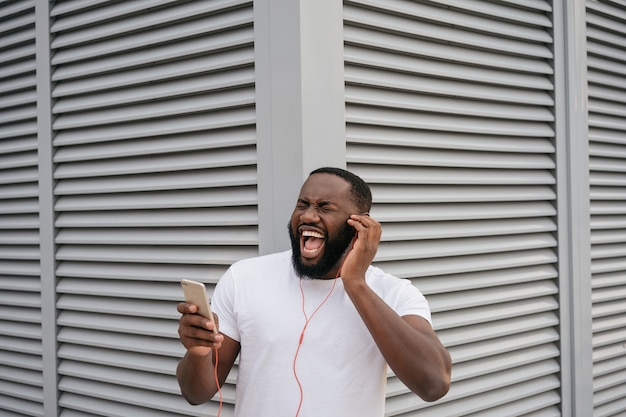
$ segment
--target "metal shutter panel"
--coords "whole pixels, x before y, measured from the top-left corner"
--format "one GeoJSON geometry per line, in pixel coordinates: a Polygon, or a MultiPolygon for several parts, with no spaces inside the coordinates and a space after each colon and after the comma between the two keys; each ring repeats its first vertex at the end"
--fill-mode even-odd
{"type": "Polygon", "coordinates": [[[626,339],[626,102],[626,3],[611,1],[587,1],[587,36],[589,107],[589,145],[590,153],[592,290],[593,356],[593,391],[594,417],[625,415],[626,411],[626,353],[624,346],[626,339]]]}
{"type": "Polygon", "coordinates": [[[411,2],[397,1],[344,1],[347,144],[347,166],[371,184],[375,202],[372,212],[383,224],[383,239],[376,259],[378,266],[398,276],[411,279],[426,295],[431,305],[435,328],[454,358],[453,385],[447,396],[433,404],[425,404],[391,375],[388,386],[387,415],[452,416],[560,415],[558,306],[554,157],[551,8],[547,1],[524,2],[448,1],[411,2]]]}
{"type": "MultiPolygon", "coordinates": [[[[231,262],[258,254],[252,5],[245,1],[152,1],[122,2],[58,1],[52,10],[54,146],[58,276],[59,401],[62,416],[102,414],[117,416],[215,415],[218,406],[214,403],[192,408],[182,398],[174,376],[177,361],[185,351],[178,339],[176,304],[182,300],[180,277],[207,282],[210,290],[231,262]]],[[[225,386],[225,416],[232,415],[233,386],[225,386]]]]}
{"type": "Polygon", "coordinates": [[[42,333],[39,226],[36,89],[35,28],[35,10],[33,1],[5,2],[0,5],[0,229],[0,414],[43,416],[42,333]]]}

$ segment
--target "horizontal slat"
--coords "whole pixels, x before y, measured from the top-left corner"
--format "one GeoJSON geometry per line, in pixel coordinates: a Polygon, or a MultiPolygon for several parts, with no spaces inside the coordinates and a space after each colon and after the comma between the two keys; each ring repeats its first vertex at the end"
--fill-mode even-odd
{"type": "MultiPolygon", "coordinates": [[[[407,398],[399,397],[387,399],[387,410],[391,411],[397,415],[417,408],[422,405],[419,410],[420,416],[439,417],[439,416],[456,417],[472,415],[479,416],[493,407],[519,400],[524,404],[524,399],[532,407],[533,402],[528,398],[559,388],[559,382],[557,377],[549,374],[558,370],[555,363],[546,362],[540,370],[541,365],[533,370],[545,376],[533,379],[531,372],[534,368],[520,367],[516,375],[509,374],[511,379],[515,376],[522,381],[513,385],[503,386],[503,381],[509,378],[505,375],[497,375],[473,381],[462,382],[453,387],[446,397],[451,399],[462,398],[456,401],[445,401],[428,408],[413,394],[407,398]]],[[[552,398],[557,398],[556,394],[551,394],[552,398]]]]}
{"type": "MultiPolygon", "coordinates": [[[[517,101],[515,97],[509,97],[509,101],[517,104],[500,102],[491,96],[491,101],[481,101],[462,98],[427,95],[427,91],[423,93],[410,92],[397,90],[400,86],[396,85],[394,90],[387,90],[358,85],[348,85],[346,89],[346,101],[355,104],[380,107],[385,109],[394,108],[405,110],[449,114],[460,116],[485,117],[496,119],[539,121],[553,121],[554,117],[547,108],[541,107],[536,103],[523,103],[530,100],[523,98],[517,101]]],[[[540,104],[547,105],[552,104],[550,98],[540,104]]],[[[367,79],[368,84],[378,80],[367,79]]]]}
{"type": "MultiPolygon", "coordinates": [[[[544,90],[549,91],[553,89],[553,85],[544,74],[511,72],[508,68],[503,69],[490,67],[466,66],[461,62],[430,59],[416,55],[404,55],[383,50],[368,48],[364,46],[353,44],[344,45],[345,77],[349,83],[356,83],[366,74],[373,74],[373,68],[393,72],[393,76],[408,78],[411,73],[414,77],[418,74],[430,77],[428,79],[445,91],[456,82],[457,86],[462,86],[469,91],[477,91],[473,94],[484,94],[479,92],[469,84],[471,82],[479,84],[484,88],[488,86],[515,87],[533,90],[544,90]]],[[[421,84],[427,91],[432,90],[428,84],[421,84]]],[[[535,93],[528,92],[530,97],[539,96],[535,93]]],[[[517,90],[516,95],[520,95],[521,91],[517,90]]]]}
{"type": "Polygon", "coordinates": [[[527,250],[513,253],[509,252],[505,257],[500,253],[484,254],[461,257],[435,258],[382,262],[377,261],[377,265],[387,272],[402,278],[412,278],[463,273],[493,270],[523,266],[531,266],[554,263],[557,259],[553,249],[537,249],[535,250],[527,250]]]}
{"type": "MultiPolygon", "coordinates": [[[[42,388],[28,385],[6,382],[0,379],[0,395],[9,395],[12,397],[22,400],[26,400],[37,403],[41,403],[43,399],[43,392],[42,388]]],[[[0,402],[0,408],[6,403],[0,402]]]]}
{"type": "Polygon", "coordinates": [[[626,270],[626,258],[621,257],[619,258],[601,258],[593,260],[591,264],[591,271],[593,275],[598,274],[603,274],[617,272],[626,270]]]}
{"type": "Polygon", "coordinates": [[[167,87],[168,83],[183,77],[223,70],[230,70],[243,66],[254,65],[254,51],[252,47],[242,47],[232,50],[222,51],[208,55],[192,56],[169,62],[162,62],[157,66],[153,66],[134,68],[129,68],[125,71],[99,74],[83,78],[66,79],[60,84],[54,87],[53,98],[105,91],[114,91],[118,93],[125,91],[119,89],[151,83],[160,83],[161,87],[167,87]]]}
{"type": "Polygon", "coordinates": [[[601,377],[606,375],[610,375],[624,368],[624,359],[623,355],[618,355],[606,360],[598,361],[594,362],[593,367],[593,371],[594,377],[601,377]]]}
{"type": "Polygon", "coordinates": [[[258,256],[258,246],[240,246],[226,247],[216,246],[209,248],[205,246],[190,246],[168,247],[157,250],[150,246],[130,246],[118,245],[114,246],[92,245],[63,245],[58,248],[56,260],[64,261],[122,262],[141,263],[219,264],[224,265],[231,264],[240,259],[258,256]]]}
{"type": "MultiPolygon", "coordinates": [[[[172,276],[170,282],[164,282],[98,279],[68,278],[61,279],[57,288],[58,294],[67,294],[68,303],[82,304],[81,296],[88,300],[93,300],[93,305],[85,308],[90,311],[97,311],[101,308],[110,309],[106,304],[112,297],[120,304],[119,314],[142,315],[143,309],[152,316],[156,317],[179,318],[171,303],[165,303],[160,301],[173,301],[177,303],[184,299],[178,276],[172,276]],[[134,300],[143,299],[141,308],[128,304],[128,299],[134,300]]],[[[208,295],[212,295],[213,285],[208,285],[207,291],[208,295]]],[[[68,305],[67,309],[78,309],[68,305]]],[[[206,278],[200,281],[208,281],[206,278]]]]}
{"type": "Polygon", "coordinates": [[[390,72],[388,67],[379,70],[360,66],[347,66],[345,70],[345,80],[352,95],[361,86],[371,86],[423,95],[423,99],[416,98],[416,102],[424,101],[428,103],[427,107],[439,108],[452,105],[449,101],[440,100],[439,106],[436,98],[425,96],[429,94],[453,97],[457,105],[463,104],[461,99],[486,100],[504,103],[513,103],[521,105],[553,105],[553,100],[547,93],[552,88],[543,88],[535,90],[527,89],[522,89],[518,86],[506,85],[503,79],[499,86],[493,85],[499,79],[485,80],[480,84],[473,79],[471,83],[463,79],[458,81],[437,77],[423,77],[400,72],[390,72]]]}
{"type": "Polygon", "coordinates": [[[146,355],[140,352],[136,352],[120,351],[96,347],[80,346],[69,344],[62,344],[59,348],[58,355],[60,359],[65,359],[64,363],[68,362],[67,360],[83,362],[113,367],[117,367],[167,375],[171,375],[176,368],[177,363],[179,359],[173,357],[146,355]]]}
{"type": "Polygon", "coordinates": [[[85,127],[80,129],[62,130],[58,132],[54,139],[54,146],[59,146],[142,138],[149,138],[173,135],[178,135],[189,132],[209,131],[215,129],[219,129],[251,125],[257,120],[252,106],[232,109],[198,114],[184,114],[178,117],[171,117],[159,119],[148,119],[122,125],[117,124],[94,127],[85,127]]]}
{"type": "Polygon", "coordinates": [[[509,152],[529,154],[534,153],[554,153],[555,149],[551,141],[545,138],[519,137],[472,135],[461,132],[451,135],[440,132],[420,131],[418,135],[412,130],[397,128],[390,126],[377,126],[351,125],[346,132],[346,141],[351,146],[358,143],[376,145],[384,144],[390,146],[443,149],[448,150],[453,149],[473,151],[500,152],[509,152]]]}
{"type": "Polygon", "coordinates": [[[194,55],[211,53],[222,49],[233,48],[251,44],[254,40],[253,28],[249,26],[235,30],[221,31],[209,36],[187,39],[183,41],[173,43],[157,44],[150,48],[144,48],[115,54],[116,50],[105,45],[104,49],[86,47],[78,50],[74,48],[62,53],[56,52],[52,59],[52,64],[59,67],[52,76],[53,81],[58,82],[63,80],[102,74],[128,69],[139,66],[148,66],[154,62],[174,60],[194,55]]]}
{"type": "MultiPolygon", "coordinates": [[[[477,173],[488,172],[494,173],[490,169],[503,169],[502,173],[514,172],[520,175],[531,175],[529,170],[538,169],[553,169],[555,164],[548,154],[538,154],[532,153],[526,154],[497,152],[473,152],[424,148],[396,147],[387,144],[371,145],[364,145],[352,144],[349,149],[349,156],[352,163],[359,163],[384,164],[389,166],[368,168],[366,175],[370,176],[370,170],[379,175],[389,172],[389,177],[394,174],[398,177],[410,178],[416,176],[414,171],[424,167],[432,166],[439,167],[450,167],[461,172],[458,177],[467,176],[461,168],[481,168],[485,170],[476,170],[477,173]],[[403,167],[407,166],[416,166],[410,170],[403,167]],[[514,169],[526,170],[520,173],[514,169]]],[[[475,171],[466,171],[470,173],[475,171]]]]}
{"type": "MultiPolygon", "coordinates": [[[[497,316],[497,312],[499,308],[504,308],[509,309],[508,305],[503,305],[497,306],[494,304],[509,303],[520,300],[526,300],[523,304],[527,302],[538,303],[544,303],[553,301],[550,297],[546,298],[546,296],[558,294],[558,289],[554,281],[548,280],[538,282],[534,281],[529,283],[511,284],[505,286],[497,287],[482,288],[474,290],[461,291],[450,294],[430,294],[428,299],[432,312],[437,314],[438,319],[445,320],[454,313],[451,313],[447,315],[439,314],[441,312],[451,312],[463,309],[469,309],[477,307],[487,306],[494,311],[494,320],[497,316]]],[[[520,313],[524,310],[520,307],[520,313]]],[[[551,307],[555,307],[554,303],[551,307]]]]}
{"type": "Polygon", "coordinates": [[[498,5],[494,5],[480,1],[470,0],[469,1],[463,0],[432,0],[445,5],[450,5],[472,11],[477,10],[485,14],[491,14],[496,17],[503,17],[507,19],[529,24],[552,26],[548,18],[543,12],[550,12],[553,10],[550,2],[545,0],[504,0],[501,2],[513,6],[508,9],[498,5]]]}
{"type": "Polygon", "coordinates": [[[38,246],[20,246],[22,247],[6,246],[0,245],[0,259],[13,260],[38,260],[42,257],[38,246]]]}
{"type": "Polygon", "coordinates": [[[554,190],[547,186],[490,186],[486,187],[474,186],[457,186],[437,185],[433,186],[425,185],[380,185],[370,183],[375,202],[380,203],[440,203],[444,202],[453,203],[485,202],[528,201],[536,201],[555,200],[554,190]]]}
{"type": "MultiPolygon", "coordinates": [[[[504,154],[500,160],[495,156],[482,159],[478,154],[476,160],[466,159],[456,167],[452,164],[456,155],[436,156],[418,166],[411,166],[412,163],[420,163],[422,156],[420,151],[405,151],[388,149],[380,151],[375,147],[369,147],[371,150],[351,148],[348,153],[351,163],[370,164],[380,164],[367,169],[366,174],[373,182],[392,183],[402,184],[407,183],[420,184],[465,185],[504,185],[555,184],[554,175],[546,169],[542,171],[534,170],[531,162],[526,166],[519,165],[520,169],[516,169],[515,163],[511,164],[511,169],[501,169],[495,166],[515,158],[508,158],[504,154]],[[484,168],[468,168],[464,165],[478,164],[482,160],[484,168]],[[415,161],[411,159],[412,154],[416,157],[415,161]],[[393,162],[396,165],[386,165],[393,162]]],[[[552,164],[547,156],[542,162],[540,158],[535,158],[534,164],[552,164]]],[[[521,156],[521,160],[527,159],[521,156]]],[[[426,151],[422,154],[431,153],[426,151]]]]}
{"type": "Polygon", "coordinates": [[[457,132],[477,134],[538,137],[553,137],[554,133],[551,126],[547,123],[550,117],[546,114],[538,115],[539,119],[529,123],[529,121],[494,118],[484,118],[473,115],[434,113],[412,111],[396,108],[366,106],[353,104],[347,104],[346,120],[348,124],[361,124],[379,126],[391,126],[414,129],[419,129],[450,132],[457,132]]]}
{"type": "Polygon", "coordinates": [[[35,0],[26,0],[28,1],[14,2],[6,2],[0,10],[0,18],[5,19],[9,21],[15,19],[15,15],[19,15],[25,11],[29,10],[33,10],[35,4],[35,0]]]}
{"type": "MultiPolygon", "coordinates": [[[[139,54],[144,54],[146,50],[155,45],[167,49],[171,43],[183,41],[179,48],[184,49],[198,43],[198,38],[252,23],[252,8],[240,8],[221,14],[205,15],[202,19],[184,20],[176,22],[171,10],[164,10],[157,12],[169,18],[166,24],[160,25],[158,20],[147,25],[147,30],[140,30],[142,18],[146,24],[154,14],[146,13],[134,16],[125,22],[114,20],[110,22],[101,21],[94,27],[65,32],[58,29],[63,20],[52,26],[52,32],[55,33],[51,47],[57,51],[53,59],[53,65],[58,65],[69,62],[94,58],[100,58],[115,53],[122,54],[130,51],[137,50],[139,54]],[[122,36],[118,36],[117,30],[124,32],[122,36]]],[[[182,10],[177,6],[176,11],[182,10]]]]}
{"type": "MultiPolygon", "coordinates": [[[[78,196],[68,196],[61,198],[56,206],[57,211],[86,211],[164,209],[241,206],[249,206],[258,202],[253,187],[228,188],[211,192],[201,186],[197,190],[166,192],[165,188],[161,194],[149,192],[134,195],[128,194],[107,194],[104,189],[101,195],[97,194],[78,196]]],[[[181,224],[191,224],[189,219],[182,219],[178,221],[171,221],[171,212],[162,213],[157,211],[153,213],[140,213],[144,219],[138,221],[137,226],[141,227],[147,224],[154,225],[154,218],[163,217],[169,218],[170,225],[181,224]]],[[[251,207],[233,207],[233,219],[242,219],[236,214],[242,214],[257,224],[257,216],[247,213],[255,209],[251,207]]],[[[78,225],[84,217],[97,217],[93,214],[81,213],[82,214],[64,216],[63,222],[70,218],[78,225]]],[[[99,213],[103,215],[102,219],[96,219],[97,223],[92,225],[96,227],[104,224],[109,227],[114,226],[106,213],[99,213]]],[[[115,213],[120,216],[120,222],[125,223],[130,217],[137,218],[137,213],[127,212],[129,213],[115,213]]],[[[217,225],[215,219],[206,219],[201,221],[200,225],[217,225]]],[[[120,191],[145,191],[138,187],[134,190],[127,188],[120,191]]],[[[189,210],[190,215],[195,215],[199,210],[189,210]]],[[[238,224],[230,220],[226,218],[227,224],[238,224]]],[[[187,186],[182,188],[190,188],[188,183],[183,185],[187,186]]],[[[120,183],[120,188],[124,185],[120,183]]],[[[219,213],[218,209],[214,210],[219,213]]],[[[80,194],[76,192],[72,194],[80,194]]]]}
{"type": "MultiPolygon", "coordinates": [[[[507,55],[507,59],[502,59],[501,53],[481,49],[469,48],[464,45],[457,45],[432,42],[418,38],[410,37],[379,31],[375,31],[351,25],[344,25],[344,41],[350,45],[363,45],[392,52],[416,56],[426,56],[434,59],[451,62],[462,62],[466,64],[533,74],[552,74],[553,70],[544,58],[539,59],[520,55],[507,55]]],[[[544,50],[532,51],[542,56],[548,53],[544,50]]],[[[412,23],[413,27],[419,26],[412,23]]],[[[369,23],[377,24],[373,21],[369,23]]]]}
{"type": "Polygon", "coordinates": [[[605,258],[609,258],[626,257],[626,242],[621,244],[611,244],[601,245],[597,244],[593,246],[591,252],[591,256],[592,260],[600,259],[605,258]]]}
{"type": "MultiPolygon", "coordinates": [[[[248,67],[190,77],[168,80],[164,83],[151,83],[133,87],[129,86],[121,90],[105,90],[100,93],[65,97],[56,101],[52,111],[59,116],[69,112],[81,112],[74,119],[88,118],[96,123],[107,119],[122,120],[126,117],[140,118],[141,114],[150,113],[157,117],[164,115],[177,114],[187,111],[196,111],[211,108],[209,103],[224,103],[221,107],[231,106],[238,102],[245,102],[242,98],[254,94],[243,89],[229,92],[218,91],[245,85],[250,85],[254,83],[253,67],[248,67]],[[174,101],[174,97],[184,97],[184,100],[174,101]],[[141,104],[136,108],[130,106],[135,103],[141,104]],[[124,117],[123,113],[132,113],[124,117]],[[170,107],[176,107],[175,111],[170,107]]],[[[69,123],[66,116],[64,123],[69,123]]]]}
{"type": "Polygon", "coordinates": [[[0,288],[3,289],[38,291],[41,284],[40,279],[40,263],[27,261],[13,260],[0,260],[0,268],[3,272],[3,278],[0,282],[0,288]],[[37,281],[28,278],[37,277],[37,281]]]}
{"type": "MultiPolygon", "coordinates": [[[[594,381],[594,391],[599,392],[597,391],[611,389],[611,391],[616,388],[619,389],[620,394],[623,394],[623,388],[626,388],[626,383],[625,385],[626,377],[626,367],[622,368],[613,373],[597,377],[594,381]]],[[[624,395],[619,395],[620,397],[624,395]]]]}
{"type": "Polygon", "coordinates": [[[256,179],[256,168],[250,166],[256,162],[256,151],[254,147],[243,146],[172,154],[138,156],[130,158],[121,158],[112,160],[69,162],[60,165],[56,170],[54,175],[56,179],[91,177],[107,177],[103,181],[112,182],[116,180],[108,176],[133,175],[123,180],[137,182],[148,182],[148,178],[139,175],[139,180],[132,180],[139,174],[150,173],[160,181],[171,177],[170,182],[178,176],[187,177],[200,174],[196,172],[186,172],[212,168],[225,168],[219,172],[207,172],[201,173],[209,178],[221,176],[220,180],[224,184],[241,184],[241,176],[250,179],[256,179]],[[239,181],[230,178],[235,176],[239,181]],[[169,176],[167,172],[174,172],[169,176]]]}
{"type": "MultiPolygon", "coordinates": [[[[180,317],[177,311],[175,302],[158,300],[150,300],[145,296],[139,299],[102,296],[97,293],[94,294],[61,294],[57,302],[59,309],[64,310],[58,318],[66,325],[77,327],[86,327],[90,325],[95,329],[111,331],[115,329],[121,332],[128,332],[165,337],[175,335],[175,329],[177,324],[172,320],[180,317]],[[142,326],[141,322],[145,324],[145,329],[136,329],[142,326]],[[112,323],[106,324],[107,318],[112,323]],[[161,330],[154,330],[161,325],[161,330]]],[[[183,301],[182,291],[178,288],[178,302],[183,301]]]]}
{"type": "Polygon", "coordinates": [[[372,216],[382,223],[420,221],[472,220],[496,219],[501,218],[506,219],[553,216],[557,213],[553,205],[548,202],[517,202],[511,203],[501,202],[497,204],[485,203],[458,203],[453,205],[444,203],[440,204],[435,203],[421,204],[373,204],[371,212],[372,216]]]}
{"type": "MultiPolygon", "coordinates": [[[[36,343],[42,339],[42,327],[40,323],[29,323],[25,321],[9,320],[11,321],[0,320],[0,333],[5,336],[28,340],[28,339],[32,340],[36,343]]],[[[39,312],[38,311],[31,315],[35,318],[39,312]]],[[[20,309],[16,310],[20,312],[20,309]]]]}
{"type": "MultiPolygon", "coordinates": [[[[596,348],[606,347],[613,346],[611,347],[618,346],[626,342],[626,329],[621,323],[621,326],[616,323],[619,318],[614,318],[613,323],[607,324],[600,321],[601,320],[594,319],[594,327],[599,327],[604,325],[613,327],[610,329],[599,332],[594,328],[594,334],[592,338],[593,347],[596,348]]],[[[624,355],[626,359],[626,352],[624,355]]],[[[623,317],[621,317],[621,318],[623,322],[623,317]]]]}
{"type": "Polygon", "coordinates": [[[13,292],[5,292],[0,297],[0,320],[6,320],[7,323],[20,323],[41,324],[42,320],[42,317],[40,309],[41,301],[40,297],[27,294],[20,294],[13,292]]]}
{"type": "Polygon", "coordinates": [[[37,230],[17,230],[8,232],[0,229],[0,241],[3,244],[26,245],[34,245],[39,244],[39,234],[37,230]]]}
{"type": "Polygon", "coordinates": [[[4,350],[0,352],[0,364],[9,365],[13,367],[18,367],[21,369],[28,369],[38,371],[42,371],[43,365],[42,357],[38,355],[32,355],[16,352],[12,352],[4,350]]]}
{"type": "MultiPolygon", "coordinates": [[[[533,29],[527,26],[525,30],[520,30],[525,26],[508,24],[500,19],[481,19],[481,15],[467,20],[467,16],[417,3],[393,1],[387,1],[380,6],[385,8],[376,10],[369,7],[353,8],[347,3],[344,7],[344,24],[364,26],[381,30],[401,33],[405,37],[435,39],[443,43],[455,44],[468,46],[472,48],[505,52],[512,54],[548,58],[552,56],[551,52],[540,43],[552,41],[547,32],[533,29]],[[443,15],[443,24],[453,19],[455,23],[444,28],[440,25],[429,22],[428,19],[436,19],[439,24],[443,15]],[[419,25],[414,24],[416,18],[422,20],[419,25]]],[[[369,6],[377,2],[368,1],[369,6]]]]}
{"type": "Polygon", "coordinates": [[[97,365],[89,363],[69,361],[61,361],[59,368],[59,374],[65,377],[74,377],[109,384],[130,387],[142,390],[146,390],[170,394],[176,394],[181,392],[175,379],[170,376],[115,367],[97,365]]]}
{"type": "MultiPolygon", "coordinates": [[[[59,331],[57,340],[61,343],[66,343],[103,348],[108,348],[123,351],[140,352],[147,355],[156,355],[169,356],[178,358],[182,357],[184,353],[184,349],[179,340],[175,338],[157,337],[126,333],[116,332],[109,332],[93,330],[89,328],[88,323],[85,323],[87,328],[78,328],[62,326],[59,331]]],[[[173,336],[177,333],[174,331],[173,336]]]]}
{"type": "Polygon", "coordinates": [[[116,7],[110,4],[105,0],[84,0],[81,2],[64,2],[56,4],[50,12],[50,15],[58,18],[56,24],[67,30],[73,28],[91,24],[104,20],[113,19],[120,16],[136,13],[150,7],[156,7],[170,3],[177,0],[142,0],[136,1],[130,4],[124,4],[123,7],[116,7]]]}
{"type": "MultiPolygon", "coordinates": [[[[616,219],[612,224],[617,227],[613,228],[606,228],[609,230],[604,230],[592,229],[591,237],[591,241],[592,245],[615,244],[626,242],[626,231],[618,229],[618,227],[622,226],[623,222],[618,219],[616,219]]],[[[610,223],[606,223],[605,227],[611,225],[610,223]]]]}
{"type": "MultiPolygon", "coordinates": [[[[15,184],[0,185],[0,200],[4,204],[4,200],[10,200],[25,199],[29,197],[37,197],[39,189],[36,183],[29,183],[23,184],[17,183],[15,184]]],[[[19,204],[21,201],[8,201],[7,207],[13,204],[19,204]]],[[[0,210],[1,213],[4,210],[0,210]]]]}
{"type": "MultiPolygon", "coordinates": [[[[72,277],[86,280],[94,278],[120,280],[130,282],[135,290],[143,288],[145,282],[155,285],[155,288],[159,288],[158,282],[169,282],[183,278],[215,284],[229,266],[219,265],[197,265],[137,264],[126,264],[83,262],[60,262],[57,269],[57,277],[72,277]]],[[[119,286],[119,281],[110,284],[114,287],[119,286]]],[[[61,286],[63,290],[67,292],[67,288],[61,286]]],[[[66,281],[61,281],[60,286],[66,281]]],[[[83,285],[91,285],[86,283],[83,285]]]]}
{"type": "Polygon", "coordinates": [[[37,128],[36,121],[34,118],[31,120],[21,120],[16,123],[7,124],[0,129],[0,139],[10,138],[11,139],[22,136],[32,136],[37,134],[37,128]]]}
{"type": "MultiPolygon", "coordinates": [[[[133,211],[87,212],[74,212],[60,213],[58,221],[59,227],[154,227],[207,226],[228,226],[253,225],[258,224],[258,213],[254,207],[220,207],[218,203],[215,208],[180,210],[150,210],[150,214],[140,210],[133,211]]],[[[150,205],[136,205],[136,209],[150,208],[150,205]]],[[[93,206],[92,210],[99,210],[93,206]]],[[[102,209],[107,207],[99,207],[102,209]]]]}
{"type": "Polygon", "coordinates": [[[386,242],[404,240],[421,240],[466,237],[509,235],[529,233],[538,233],[550,231],[556,231],[556,224],[548,218],[533,218],[529,219],[513,219],[485,221],[428,222],[410,223],[384,223],[382,241],[386,242]]]}
{"type": "MultiPolygon", "coordinates": [[[[551,296],[546,296],[540,297],[541,293],[541,289],[537,289],[537,298],[531,298],[515,301],[510,301],[503,304],[489,304],[479,301],[467,301],[463,304],[468,307],[462,313],[455,308],[448,305],[441,306],[449,310],[440,312],[436,311],[437,315],[437,328],[441,331],[445,329],[446,334],[465,334],[464,326],[480,326],[486,323],[493,323],[488,333],[484,333],[485,337],[493,332],[501,331],[505,329],[508,320],[517,321],[522,317],[549,311],[553,311],[558,309],[558,304],[555,298],[551,296]]],[[[510,299],[514,300],[517,294],[507,294],[503,291],[504,294],[498,294],[502,300],[510,299]]],[[[550,294],[549,290],[544,292],[550,294]]]]}
{"type": "Polygon", "coordinates": [[[195,227],[197,228],[175,229],[137,229],[97,229],[93,228],[85,229],[63,229],[57,235],[55,240],[57,244],[110,244],[115,245],[119,244],[130,245],[190,245],[250,245],[259,243],[257,227],[225,227],[205,228],[195,227]]]}
{"type": "Polygon", "coordinates": [[[617,343],[607,344],[601,345],[594,348],[593,355],[594,364],[597,362],[599,362],[620,358],[624,359],[626,356],[623,347],[624,340],[620,340],[622,335],[620,331],[617,338],[617,343]]]}
{"type": "Polygon", "coordinates": [[[586,19],[588,26],[596,26],[608,30],[626,35],[626,9],[622,6],[612,5],[613,0],[602,2],[585,2],[585,6],[588,12],[586,14],[586,19]]]}
{"type": "Polygon", "coordinates": [[[54,161],[58,163],[127,157],[142,155],[148,155],[171,154],[179,152],[198,151],[207,149],[214,150],[231,147],[241,147],[256,144],[255,130],[251,127],[246,127],[229,129],[221,131],[198,132],[188,133],[182,136],[147,138],[123,141],[106,142],[60,147],[54,155],[54,161]]]}
{"type": "Polygon", "coordinates": [[[430,295],[481,289],[523,283],[532,283],[549,279],[555,279],[559,276],[556,269],[553,265],[545,264],[541,265],[500,270],[482,270],[478,272],[430,277],[424,277],[416,279],[413,282],[427,297],[430,301],[430,295]]]}
{"type": "MultiPolygon", "coordinates": [[[[457,364],[461,366],[459,378],[464,380],[462,371],[464,362],[468,362],[471,368],[475,361],[483,362],[494,356],[499,356],[516,355],[519,349],[537,348],[544,352],[545,349],[552,351],[557,344],[560,336],[556,329],[549,327],[544,327],[537,329],[528,331],[524,333],[510,335],[500,338],[484,340],[479,340],[475,342],[452,346],[447,347],[454,361],[453,372],[453,377],[456,381],[457,375],[457,364]]],[[[489,367],[484,370],[488,371],[489,367]]]]}
{"type": "MultiPolygon", "coordinates": [[[[447,346],[455,346],[484,340],[510,336],[548,327],[554,326],[558,324],[558,318],[555,312],[553,312],[556,302],[553,298],[545,303],[540,303],[536,305],[528,305],[529,312],[538,311],[534,314],[521,316],[511,310],[509,315],[503,315],[507,319],[497,321],[489,320],[488,311],[484,311],[483,316],[475,316],[476,324],[467,324],[471,320],[462,320],[462,317],[452,317],[452,321],[446,324],[454,327],[446,328],[441,324],[438,325],[438,334],[443,343],[447,346]]],[[[442,323],[441,318],[438,323],[442,323]]]]}
{"type": "Polygon", "coordinates": [[[42,373],[19,368],[11,366],[12,367],[0,365],[0,375],[3,375],[0,379],[3,382],[9,382],[27,385],[28,386],[43,387],[42,373]]]}
{"type": "MultiPolygon", "coordinates": [[[[132,32],[178,21],[188,21],[195,17],[212,12],[217,12],[228,6],[233,6],[238,3],[233,1],[218,1],[183,4],[174,0],[145,0],[131,2],[127,4],[116,5],[105,2],[97,8],[82,10],[80,4],[58,4],[51,10],[51,16],[56,17],[50,30],[55,33],[68,31],[78,33],[78,42],[90,42],[120,34],[127,35],[132,32]],[[177,7],[167,7],[173,4],[177,7]]],[[[239,0],[240,4],[245,2],[239,0]]]]}
{"type": "Polygon", "coordinates": [[[610,324],[615,322],[615,317],[620,317],[626,314],[626,302],[623,301],[623,299],[614,299],[613,301],[609,300],[600,301],[595,303],[592,307],[592,316],[595,321],[592,328],[597,328],[602,320],[608,318],[610,324]]]}
{"type": "Polygon", "coordinates": [[[376,259],[380,261],[404,260],[467,255],[519,251],[555,247],[556,243],[553,235],[544,233],[542,234],[510,235],[491,237],[476,237],[460,239],[442,240],[387,242],[381,242],[376,259]]]}
{"type": "Polygon", "coordinates": [[[59,386],[63,392],[59,399],[59,405],[83,412],[89,412],[95,415],[101,414],[101,410],[106,410],[109,416],[122,417],[130,415],[138,417],[178,417],[186,415],[191,416],[201,412],[205,415],[214,415],[218,406],[213,403],[193,408],[190,404],[185,404],[181,397],[154,391],[130,388],[69,377],[61,378],[59,386]]]}
{"type": "Polygon", "coordinates": [[[18,338],[6,336],[4,333],[0,333],[0,351],[4,351],[15,352],[22,354],[27,354],[41,356],[43,352],[42,348],[41,341],[33,338],[26,338],[22,337],[18,338]]]}
{"type": "Polygon", "coordinates": [[[626,208],[623,202],[619,201],[600,201],[592,199],[590,206],[590,210],[593,218],[595,218],[599,215],[615,215],[626,214],[626,208]]]}
{"type": "Polygon", "coordinates": [[[54,129],[72,129],[102,125],[106,125],[140,121],[164,118],[174,117],[191,113],[220,110],[236,107],[242,107],[254,104],[254,90],[250,88],[233,89],[189,97],[182,97],[165,101],[152,101],[91,111],[87,111],[76,114],[62,114],[57,117],[54,124],[54,129]]]}

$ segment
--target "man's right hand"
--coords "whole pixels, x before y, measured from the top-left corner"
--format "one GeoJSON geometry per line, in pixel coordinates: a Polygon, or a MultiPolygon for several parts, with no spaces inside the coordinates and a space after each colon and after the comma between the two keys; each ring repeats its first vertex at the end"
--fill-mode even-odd
{"type": "Polygon", "coordinates": [[[179,323],[178,333],[182,343],[189,353],[195,356],[205,356],[210,354],[212,350],[220,348],[224,338],[219,332],[214,332],[214,329],[219,330],[219,323],[217,315],[213,314],[214,322],[197,313],[198,307],[194,304],[184,302],[180,302],[177,307],[178,312],[182,314],[179,323]]]}

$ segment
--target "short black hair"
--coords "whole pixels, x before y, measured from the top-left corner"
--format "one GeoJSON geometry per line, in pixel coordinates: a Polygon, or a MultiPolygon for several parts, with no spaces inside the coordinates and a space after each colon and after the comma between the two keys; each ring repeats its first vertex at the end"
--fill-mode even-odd
{"type": "Polygon", "coordinates": [[[369,185],[361,178],[355,174],[344,169],[333,167],[322,167],[312,171],[309,175],[320,174],[325,173],[337,176],[343,179],[351,185],[351,197],[357,208],[362,213],[367,213],[370,211],[372,203],[372,194],[369,185]]]}

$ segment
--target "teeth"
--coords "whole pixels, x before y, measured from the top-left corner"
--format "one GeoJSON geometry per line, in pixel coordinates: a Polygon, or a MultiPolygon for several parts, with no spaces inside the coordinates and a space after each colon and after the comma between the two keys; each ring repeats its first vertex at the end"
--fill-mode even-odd
{"type": "Polygon", "coordinates": [[[308,231],[308,230],[302,232],[302,236],[307,237],[323,238],[324,236],[324,235],[318,232],[312,231],[308,231]]]}

